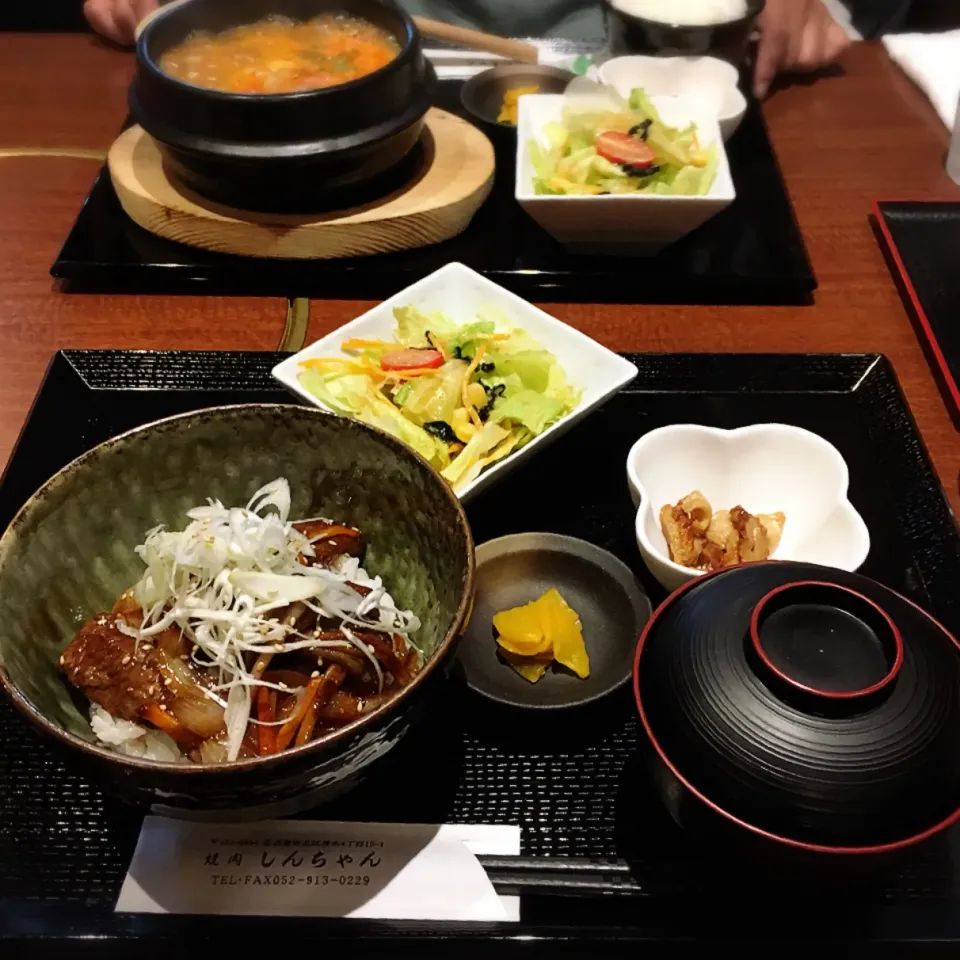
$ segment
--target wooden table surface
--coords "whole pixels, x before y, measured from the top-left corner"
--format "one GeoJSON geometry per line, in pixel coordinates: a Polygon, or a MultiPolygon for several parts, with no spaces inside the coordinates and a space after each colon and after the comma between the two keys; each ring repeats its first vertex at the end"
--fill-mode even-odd
{"type": "MultiPolygon", "coordinates": [[[[813,307],[754,307],[552,304],[549,311],[613,349],[635,351],[881,351],[891,359],[955,510],[959,507],[960,444],[867,219],[873,198],[907,197],[960,200],[960,191],[942,170],[949,138],[927,102],[874,45],[859,45],[845,56],[837,75],[779,90],[766,105],[767,119],[820,285],[813,307]]],[[[282,333],[285,303],[275,299],[61,294],[47,273],[98,168],[91,159],[2,156],[9,148],[108,148],[125,113],[125,95],[132,69],[132,54],[107,48],[88,35],[0,35],[0,245],[0,464],[8,457],[52,353],[60,348],[276,349],[282,333]]],[[[369,303],[315,301],[308,339],[313,339],[362,312],[369,303]]]]}

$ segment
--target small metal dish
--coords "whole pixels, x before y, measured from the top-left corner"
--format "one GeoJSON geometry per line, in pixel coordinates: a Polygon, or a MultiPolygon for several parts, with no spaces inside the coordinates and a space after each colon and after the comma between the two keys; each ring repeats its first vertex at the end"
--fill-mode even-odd
{"type": "Polygon", "coordinates": [[[651,614],[651,603],[630,569],[615,556],[585,541],[549,533],[525,533],[492,540],[476,549],[476,594],[472,617],[460,643],[458,657],[471,690],[505,706],[546,710],[579,706],[597,700],[629,681],[637,641],[651,614]],[[492,622],[495,613],[536,600],[550,588],[556,588],[579,616],[590,661],[590,675],[583,680],[555,662],[535,685],[516,673],[500,655],[492,622]]]}
{"type": "Polygon", "coordinates": [[[461,89],[461,103],[465,110],[487,130],[502,133],[515,133],[516,125],[497,120],[506,92],[517,87],[538,86],[537,92],[555,94],[564,92],[569,82],[576,77],[572,72],[552,66],[534,64],[506,63],[479,73],[466,81],[461,89]]]}

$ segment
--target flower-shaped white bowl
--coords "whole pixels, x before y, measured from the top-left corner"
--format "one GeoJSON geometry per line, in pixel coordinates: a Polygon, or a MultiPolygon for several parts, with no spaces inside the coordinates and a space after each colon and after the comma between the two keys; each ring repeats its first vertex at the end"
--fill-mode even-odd
{"type": "Polygon", "coordinates": [[[637,509],[636,536],[642,557],[655,578],[671,592],[702,573],[671,562],[658,515],[664,504],[673,504],[694,490],[702,492],[715,511],[739,505],[753,514],[783,512],[786,517],[782,539],[771,559],[811,562],[850,571],[858,570],[868,555],[871,540],[865,523],[848,499],[848,466],[836,448],[818,435],[794,426],[773,423],[728,430],[690,424],[673,425],[650,431],[633,446],[627,459],[627,480],[637,509]]]}
{"type": "Polygon", "coordinates": [[[340,345],[349,338],[392,339],[395,327],[394,307],[412,305],[427,313],[441,312],[459,326],[475,319],[477,309],[497,307],[515,329],[523,329],[556,357],[571,384],[581,391],[581,401],[577,407],[523,447],[491,466],[459,492],[464,501],[490,486],[587,416],[637,376],[637,369],[632,363],[583,334],[460,263],[450,263],[278,364],[272,371],[273,377],[296,396],[325,410],[330,410],[299,382],[300,362],[309,359],[344,355],[340,345]]]}
{"type": "Polygon", "coordinates": [[[650,97],[669,96],[691,98],[700,102],[717,117],[724,141],[728,140],[740,125],[747,107],[747,101],[739,89],[739,72],[727,61],[708,56],[662,57],[632,55],[613,58],[600,66],[598,74],[600,81],[615,88],[620,95],[626,98],[634,88],[642,88],[650,97]]]}

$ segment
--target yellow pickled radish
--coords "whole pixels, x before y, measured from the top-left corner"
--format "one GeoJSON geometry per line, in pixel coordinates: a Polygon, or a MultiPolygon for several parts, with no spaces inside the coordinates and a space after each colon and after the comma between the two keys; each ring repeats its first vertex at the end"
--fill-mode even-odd
{"type": "Polygon", "coordinates": [[[589,659],[582,633],[582,628],[578,615],[566,602],[556,589],[551,589],[537,601],[544,635],[551,639],[554,659],[584,679],[589,676],[589,659]]]}
{"type": "Polygon", "coordinates": [[[551,661],[547,659],[524,657],[504,652],[503,656],[507,663],[522,677],[531,683],[536,683],[543,677],[551,661]]]}
{"type": "Polygon", "coordinates": [[[532,683],[538,682],[543,676],[547,669],[547,664],[540,662],[533,661],[525,664],[513,663],[509,664],[520,676],[532,683]]]}
{"type": "Polygon", "coordinates": [[[507,652],[527,657],[548,653],[550,649],[550,640],[544,636],[539,613],[535,602],[501,612],[494,616],[493,624],[498,633],[497,643],[507,652]]]}
{"type": "Polygon", "coordinates": [[[541,679],[551,661],[555,660],[582,678],[589,676],[589,660],[578,615],[566,602],[556,589],[551,589],[534,602],[496,614],[493,621],[504,658],[515,671],[533,684],[541,679]]]}

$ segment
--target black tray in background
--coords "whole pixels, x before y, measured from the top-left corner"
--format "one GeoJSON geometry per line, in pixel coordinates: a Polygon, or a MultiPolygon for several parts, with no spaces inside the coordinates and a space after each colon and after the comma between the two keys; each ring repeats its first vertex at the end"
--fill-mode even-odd
{"type": "MultiPolygon", "coordinates": [[[[817,945],[848,944],[847,956],[958,956],[960,940],[960,831],[914,854],[898,873],[841,891],[793,885],[789,875],[770,870],[744,875],[737,862],[713,862],[668,819],[635,759],[637,723],[628,691],[590,708],[539,721],[525,712],[519,717],[468,695],[454,679],[423,725],[402,744],[395,762],[358,791],[308,815],[317,818],[521,824],[524,853],[535,856],[627,857],[648,894],[632,898],[524,897],[520,924],[431,924],[113,915],[112,909],[139,830],[141,814],[104,797],[94,784],[64,767],[5,702],[0,703],[0,956],[12,956],[13,944],[28,945],[28,957],[165,957],[174,949],[222,953],[248,938],[269,938],[275,949],[348,950],[351,957],[541,957],[701,956],[718,944],[817,945]]],[[[646,355],[632,355],[640,374],[626,391],[468,507],[478,543],[510,532],[547,530],[584,538],[616,553],[637,572],[656,601],[663,595],[645,572],[636,548],[623,462],[630,445],[645,431],[670,422],[697,422],[730,428],[760,421],[781,421],[812,429],[835,444],[851,466],[851,498],[869,526],[874,546],[863,571],[923,604],[955,631],[960,627],[960,536],[888,361],[873,355],[646,355]]],[[[69,351],[55,356],[0,487],[0,529],[35,488],[70,459],[113,434],[164,415],[225,403],[288,400],[269,379],[275,353],[141,353],[69,351]]]]}
{"type": "MultiPolygon", "coordinates": [[[[130,221],[122,211],[107,172],[102,170],[50,272],[71,292],[188,293],[285,296],[368,300],[385,298],[450,262],[458,260],[522,296],[542,301],[733,303],[806,303],[817,285],[759,107],[754,103],[727,148],[738,196],[735,202],[692,234],[653,258],[586,257],[569,254],[520,209],[514,198],[515,149],[510,142],[497,147],[497,174],[492,194],[461,236],[424,249],[358,258],[302,261],[246,258],[203,251],[154,236],[130,221]]],[[[437,105],[460,114],[460,80],[440,82],[437,105]]]]}
{"type": "Polygon", "coordinates": [[[893,273],[952,416],[960,422],[960,268],[960,202],[900,201],[889,200],[875,202],[875,219],[893,273]]]}

